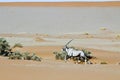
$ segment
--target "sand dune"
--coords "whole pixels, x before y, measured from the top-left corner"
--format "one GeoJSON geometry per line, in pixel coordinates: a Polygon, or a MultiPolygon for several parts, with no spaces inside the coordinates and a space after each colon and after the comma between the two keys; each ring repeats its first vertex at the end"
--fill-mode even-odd
{"type": "MultiPolygon", "coordinates": [[[[120,71],[120,52],[118,51],[117,53],[115,50],[111,50],[112,45],[109,45],[109,50],[108,47],[104,46],[107,43],[109,43],[110,40],[106,38],[107,39],[95,39],[97,40],[92,42],[95,44],[98,44],[99,41],[99,44],[103,45],[105,50],[102,49],[101,46],[97,45],[95,45],[100,48],[98,49],[92,48],[91,46],[92,44],[90,39],[88,38],[81,38],[80,41],[78,39],[75,41],[78,45],[77,45],[74,43],[71,44],[74,45],[78,48],[85,48],[93,53],[91,54],[97,58],[91,60],[91,62],[94,64],[90,65],[80,64],[74,64],[74,62],[70,60],[66,63],[63,61],[55,60],[55,57],[53,53],[55,51],[60,51],[64,44],[69,40],[71,39],[67,38],[69,39],[64,38],[66,39],[54,38],[53,40],[53,36],[51,37],[52,39],[50,39],[50,35],[47,39],[45,35],[45,37],[41,37],[48,40],[44,42],[35,42],[34,41],[34,37],[36,36],[32,36],[32,38],[29,34],[28,37],[23,36],[23,39],[22,36],[18,36],[18,37],[15,35],[11,37],[8,37],[11,35],[8,35],[8,36],[4,34],[2,37],[5,35],[5,37],[10,43],[15,43],[15,41],[18,41],[19,43],[19,40],[23,42],[23,43],[29,45],[22,48],[14,48],[13,51],[17,51],[26,52],[35,53],[39,56],[42,57],[42,61],[40,62],[35,61],[19,60],[10,60],[6,57],[0,57],[0,75],[1,75],[0,79],[9,80],[16,80],[14,79],[21,80],[31,80],[35,79],[52,80],[64,80],[68,79],[71,80],[75,79],[94,80],[101,80],[107,79],[111,80],[120,79],[120,75],[119,77],[120,71]],[[107,62],[107,64],[102,65],[101,62],[107,62]],[[87,42],[88,45],[83,47],[87,42]],[[80,44],[76,42],[80,42],[81,42],[80,44]],[[86,48],[89,46],[91,48],[86,48]],[[80,45],[82,43],[84,45],[80,45]],[[91,45],[90,45],[89,43],[91,43],[91,45]],[[104,42],[105,40],[106,42],[104,42]],[[34,47],[33,45],[34,43],[34,47]],[[43,43],[45,44],[42,44],[43,43]]],[[[115,45],[115,49],[119,51],[119,41],[114,43],[110,42],[111,43],[115,45]]],[[[93,39],[94,41],[94,36],[93,39]]],[[[86,36],[85,34],[84,36],[86,36]]]]}
{"type": "Polygon", "coordinates": [[[36,79],[53,80],[62,80],[60,79],[64,80],[68,79],[71,80],[76,79],[93,80],[110,79],[108,80],[120,79],[119,75],[120,73],[119,68],[120,70],[120,67],[115,65],[85,65],[87,66],[83,65],[79,65],[63,64],[58,63],[60,64],[40,64],[42,63],[37,64],[33,63],[35,64],[29,64],[21,65],[23,64],[15,65],[0,64],[0,68],[1,74],[0,72],[1,78],[2,79],[7,80],[11,80],[15,79],[19,80],[23,79],[21,80],[31,80],[36,79]]]}
{"type": "Polygon", "coordinates": [[[117,64],[120,60],[119,55],[120,57],[120,54],[118,53],[106,51],[99,50],[93,49],[88,49],[94,53],[92,54],[98,58],[92,62],[97,64],[90,65],[78,64],[74,64],[74,63],[69,61],[66,63],[63,61],[58,61],[54,59],[54,55],[52,53],[54,50],[59,51],[61,48],[61,46],[39,46],[41,47],[35,46],[24,47],[18,50],[22,51],[26,51],[35,52],[40,56],[43,58],[42,62],[31,61],[15,60],[9,60],[6,58],[0,57],[0,75],[1,75],[0,79],[9,80],[7,79],[12,80],[16,79],[19,80],[29,80],[38,79],[51,80],[55,80],[55,79],[59,80],[63,79],[62,80],[70,79],[69,80],[77,79],[92,80],[110,79],[108,80],[111,80],[120,79],[120,75],[119,77],[120,72],[120,68],[119,64],[117,64]],[[110,64],[102,65],[98,64],[102,61],[105,61],[110,64]]]}
{"type": "Polygon", "coordinates": [[[93,80],[109,79],[110,80],[120,79],[120,75],[119,77],[120,71],[120,66],[118,65],[98,65],[100,64],[94,65],[86,65],[74,64],[62,62],[50,60],[51,59],[47,60],[44,60],[41,62],[28,61],[14,60],[16,61],[12,60],[8,60],[4,59],[6,60],[0,60],[0,72],[1,70],[0,75],[1,75],[0,79],[9,80],[15,80],[13,79],[22,80],[20,79],[25,80],[41,79],[48,80],[62,80],[60,79],[64,80],[68,79],[71,80],[76,79],[93,80]]]}
{"type": "Polygon", "coordinates": [[[42,57],[42,62],[23,60],[9,60],[8,57],[4,57],[0,56],[0,80],[77,80],[119,80],[120,78],[120,34],[119,36],[120,29],[119,24],[120,26],[120,2],[98,2],[100,3],[94,2],[70,2],[50,3],[26,3],[0,3],[0,37],[2,37],[6,39],[12,47],[15,43],[20,43],[24,46],[21,48],[15,48],[11,51],[15,51],[35,53],[39,56],[42,57]],[[66,62],[58,60],[55,60],[55,57],[53,53],[55,51],[60,51],[61,49],[70,39],[74,39],[74,41],[68,46],[74,46],[80,49],[84,48],[92,52],[92,55],[96,57],[96,58],[90,60],[94,64],[87,65],[89,64],[75,64],[73,61],[69,60],[66,62]],[[107,64],[102,65],[101,62],[106,62],[107,64]],[[103,28],[101,30],[101,27],[105,27],[103,28]]]}
{"type": "Polygon", "coordinates": [[[97,6],[104,6],[102,7],[111,6],[120,6],[120,2],[118,1],[113,2],[115,1],[111,2],[113,1],[109,2],[17,2],[3,3],[5,2],[0,3],[0,6],[50,6],[48,7],[52,6],[56,7],[54,6],[59,7],[64,7],[62,6],[67,7],[68,7],[75,6],[73,7],[83,6],[81,7],[86,6],[90,6],[88,7],[97,6]]]}

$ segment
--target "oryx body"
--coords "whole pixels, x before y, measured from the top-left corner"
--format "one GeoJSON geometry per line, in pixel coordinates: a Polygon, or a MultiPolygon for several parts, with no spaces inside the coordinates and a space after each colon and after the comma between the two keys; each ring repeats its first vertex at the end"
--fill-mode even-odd
{"type": "Polygon", "coordinates": [[[84,59],[85,63],[87,61],[87,57],[86,57],[84,52],[79,50],[76,50],[72,48],[68,48],[67,46],[62,49],[62,50],[66,52],[67,54],[65,57],[65,61],[70,57],[79,57],[79,60],[84,59]]]}
{"type": "Polygon", "coordinates": [[[79,57],[79,60],[83,59],[82,60],[84,59],[85,63],[87,60],[87,58],[84,52],[79,50],[76,50],[72,48],[67,47],[67,46],[73,39],[69,41],[64,47],[64,48],[61,49],[67,53],[67,55],[65,57],[65,61],[70,57],[79,57]]]}
{"type": "Polygon", "coordinates": [[[83,53],[83,51],[72,49],[74,48],[69,48],[67,49],[66,47],[66,51],[68,54],[68,56],[77,56],[79,55],[83,57],[86,55],[83,53]]]}

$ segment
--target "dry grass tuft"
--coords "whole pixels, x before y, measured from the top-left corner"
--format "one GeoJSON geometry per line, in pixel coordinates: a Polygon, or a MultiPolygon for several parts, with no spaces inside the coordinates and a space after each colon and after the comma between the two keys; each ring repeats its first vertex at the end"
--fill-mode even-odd
{"type": "Polygon", "coordinates": [[[107,62],[102,62],[99,64],[107,64],[107,62]]]}
{"type": "Polygon", "coordinates": [[[44,42],[45,40],[40,37],[36,37],[35,40],[35,41],[40,42],[44,42]]]}
{"type": "Polygon", "coordinates": [[[116,39],[120,39],[120,34],[117,34],[116,37],[116,39]]]}
{"type": "Polygon", "coordinates": [[[101,27],[100,30],[104,30],[103,31],[108,29],[105,27],[101,27]]]}
{"type": "Polygon", "coordinates": [[[88,32],[86,32],[82,34],[86,35],[90,35],[89,34],[88,32]]]}

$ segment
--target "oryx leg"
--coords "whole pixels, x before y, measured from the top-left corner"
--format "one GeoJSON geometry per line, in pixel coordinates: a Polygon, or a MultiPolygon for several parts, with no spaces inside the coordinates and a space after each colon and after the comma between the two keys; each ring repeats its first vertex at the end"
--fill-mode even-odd
{"type": "Polygon", "coordinates": [[[67,59],[67,55],[66,54],[64,60],[66,63],[67,59]]]}
{"type": "Polygon", "coordinates": [[[86,65],[87,63],[87,57],[83,56],[81,56],[80,59],[83,63],[84,61],[86,65]]]}
{"type": "Polygon", "coordinates": [[[64,60],[66,63],[68,59],[72,57],[67,55],[66,55],[64,59],[64,60]]]}
{"type": "Polygon", "coordinates": [[[80,54],[77,58],[77,62],[80,63],[81,62],[81,58],[80,54]]]}
{"type": "Polygon", "coordinates": [[[84,59],[86,65],[87,63],[87,57],[85,55],[85,61],[84,59]]]}

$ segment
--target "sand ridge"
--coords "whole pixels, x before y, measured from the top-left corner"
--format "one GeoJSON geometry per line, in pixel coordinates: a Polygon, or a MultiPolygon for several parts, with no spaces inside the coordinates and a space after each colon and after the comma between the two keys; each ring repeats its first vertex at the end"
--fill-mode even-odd
{"type": "Polygon", "coordinates": [[[54,6],[59,7],[82,7],[89,6],[90,7],[97,6],[101,7],[100,6],[104,7],[113,6],[120,6],[120,2],[118,1],[112,1],[114,2],[110,1],[112,2],[2,2],[1,1],[0,6],[41,6],[52,7],[52,6],[56,7],[54,6]]]}
{"type": "MultiPolygon", "coordinates": [[[[12,45],[16,43],[22,43],[24,47],[20,48],[15,48],[11,50],[15,51],[26,52],[35,53],[39,56],[43,58],[41,62],[25,60],[9,60],[8,57],[4,57],[0,56],[0,80],[77,80],[119,80],[120,78],[120,49],[119,51],[120,45],[120,38],[119,33],[116,34],[108,31],[105,31],[99,34],[80,34],[74,35],[76,34],[62,35],[58,35],[52,36],[45,34],[8,34],[0,34],[0,37],[3,37],[8,40],[9,43],[12,43],[9,45],[12,45]],[[84,48],[92,52],[92,55],[96,57],[90,61],[94,64],[76,64],[70,60],[68,60],[68,62],[57,60],[55,60],[55,55],[52,53],[55,51],[61,51],[61,49],[67,41],[68,41],[72,38],[76,39],[75,40],[72,44],[74,46],[78,48],[84,48]],[[102,62],[106,62],[109,64],[99,64],[102,62]],[[116,36],[117,34],[117,39],[116,40],[116,36]]],[[[65,7],[95,7],[115,7],[119,8],[120,4],[120,2],[107,2],[93,3],[75,2],[71,2],[65,3],[67,2],[57,3],[31,3],[27,2],[29,3],[0,3],[0,7],[7,7],[5,8],[12,7],[27,7],[31,6],[38,7],[65,7]]]]}

